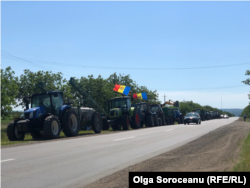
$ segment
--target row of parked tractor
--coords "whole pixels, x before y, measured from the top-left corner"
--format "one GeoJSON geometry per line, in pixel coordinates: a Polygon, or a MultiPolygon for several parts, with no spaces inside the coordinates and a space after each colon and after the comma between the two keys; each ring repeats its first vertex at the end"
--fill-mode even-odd
{"type": "MultiPolygon", "coordinates": [[[[134,129],[138,129],[144,127],[149,127],[165,125],[173,125],[176,121],[179,125],[184,123],[184,117],[179,108],[180,106],[178,101],[174,102],[170,100],[162,104],[150,104],[147,102],[139,102],[135,104],[132,104],[133,98],[128,96],[115,97],[105,102],[109,111],[106,111],[94,100],[72,77],[69,82],[74,89],[83,97],[77,100],[77,105],[72,105],[70,102],[66,103],[63,98],[63,92],[59,91],[48,91],[41,82],[37,85],[43,92],[34,94],[32,96],[24,98],[26,108],[23,115],[19,118],[14,119],[14,121],[10,122],[7,128],[7,137],[12,141],[24,139],[26,133],[30,133],[34,140],[43,137],[50,139],[55,139],[59,137],[62,130],[67,137],[76,136],[81,129],[85,130],[91,127],[95,133],[99,133],[103,130],[109,130],[110,126],[114,130],[127,130],[131,128],[134,129]],[[176,107],[172,108],[167,107],[167,104],[176,107]],[[92,107],[82,106],[87,103],[92,107]]],[[[197,109],[196,112],[200,114],[201,120],[207,120],[221,117],[217,112],[208,112],[203,110],[197,109]]]]}

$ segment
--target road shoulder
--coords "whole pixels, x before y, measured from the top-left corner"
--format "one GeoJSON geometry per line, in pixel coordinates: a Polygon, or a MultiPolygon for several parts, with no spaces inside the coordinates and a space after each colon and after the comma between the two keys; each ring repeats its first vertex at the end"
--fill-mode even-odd
{"type": "Polygon", "coordinates": [[[250,123],[237,120],[237,121],[219,128],[185,145],[171,151],[165,153],[153,158],[127,168],[104,178],[85,187],[88,188],[97,188],[101,187],[103,188],[128,187],[128,176],[129,172],[140,171],[144,172],[175,171],[189,171],[187,172],[196,171],[232,171],[232,169],[239,159],[240,151],[241,146],[243,142],[250,130],[250,123]]]}

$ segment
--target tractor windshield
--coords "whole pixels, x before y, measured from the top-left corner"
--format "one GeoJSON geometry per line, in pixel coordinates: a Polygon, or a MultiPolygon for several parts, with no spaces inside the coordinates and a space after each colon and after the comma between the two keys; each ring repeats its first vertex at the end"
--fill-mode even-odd
{"type": "Polygon", "coordinates": [[[150,109],[152,112],[158,112],[158,106],[151,106],[150,109]]]}
{"type": "Polygon", "coordinates": [[[138,104],[137,107],[138,109],[143,111],[147,111],[147,105],[145,104],[138,104]]]}
{"type": "Polygon", "coordinates": [[[47,113],[51,113],[51,107],[50,96],[46,94],[42,95],[38,95],[33,97],[32,100],[31,108],[39,107],[43,106],[45,108],[45,112],[47,113]]]}
{"type": "Polygon", "coordinates": [[[114,99],[116,100],[112,100],[111,103],[111,109],[116,108],[127,107],[126,104],[126,100],[124,99],[114,99]]]}

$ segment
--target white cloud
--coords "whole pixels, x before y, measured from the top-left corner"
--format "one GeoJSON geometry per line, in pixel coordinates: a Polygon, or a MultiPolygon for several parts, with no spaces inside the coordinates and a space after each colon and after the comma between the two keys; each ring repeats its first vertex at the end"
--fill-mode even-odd
{"type": "Polygon", "coordinates": [[[191,99],[194,103],[198,103],[201,105],[207,105],[221,109],[221,104],[222,104],[222,108],[245,108],[248,104],[249,106],[250,99],[249,101],[248,94],[250,93],[235,93],[217,92],[213,92],[209,93],[205,92],[197,92],[188,91],[184,92],[158,92],[160,101],[164,102],[164,93],[166,96],[165,98],[167,102],[170,99],[174,101],[178,100],[179,101],[183,101],[183,100],[187,101],[191,101],[191,99]],[[221,101],[222,98],[222,102],[221,101]]]}

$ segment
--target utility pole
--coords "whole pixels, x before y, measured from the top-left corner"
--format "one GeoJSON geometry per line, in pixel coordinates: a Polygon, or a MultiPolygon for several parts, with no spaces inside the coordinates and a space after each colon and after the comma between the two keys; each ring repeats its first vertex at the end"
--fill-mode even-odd
{"type": "Polygon", "coordinates": [[[164,104],[165,102],[165,92],[164,94],[164,104]]]}

